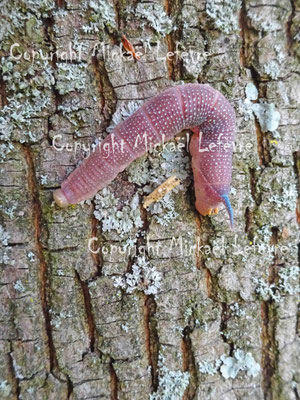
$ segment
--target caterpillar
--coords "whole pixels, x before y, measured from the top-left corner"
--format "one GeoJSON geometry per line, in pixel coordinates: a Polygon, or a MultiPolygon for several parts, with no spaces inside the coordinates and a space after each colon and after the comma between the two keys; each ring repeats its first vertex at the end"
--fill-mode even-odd
{"type": "Polygon", "coordinates": [[[193,131],[189,149],[192,159],[192,164],[196,201],[195,206],[199,213],[203,215],[212,214],[218,211],[219,204],[224,203],[229,216],[231,227],[233,227],[233,212],[228,195],[230,190],[232,171],[232,156],[235,133],[235,113],[230,104],[221,93],[207,84],[197,84],[180,85],[167,89],[146,102],[127,119],[116,126],[113,131],[96,148],[94,152],[77,167],[53,194],[55,202],[61,207],[66,207],[71,204],[75,204],[92,197],[101,189],[106,186],[135,159],[141,156],[153,145],[172,139],[176,134],[184,129],[189,129],[193,131]]]}

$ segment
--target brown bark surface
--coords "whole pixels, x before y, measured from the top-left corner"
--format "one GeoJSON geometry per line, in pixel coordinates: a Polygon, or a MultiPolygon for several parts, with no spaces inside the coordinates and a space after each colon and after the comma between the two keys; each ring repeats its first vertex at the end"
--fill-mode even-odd
{"type": "Polygon", "coordinates": [[[297,299],[299,292],[299,241],[297,201],[300,171],[299,106],[300,2],[291,0],[211,0],[121,1],[19,0],[1,2],[0,126],[1,176],[0,212],[1,279],[0,294],[1,328],[0,399],[153,399],[174,400],[299,399],[299,320],[297,316],[297,299]],[[147,99],[175,83],[197,82],[210,84],[224,94],[236,110],[237,122],[231,199],[235,214],[235,230],[231,231],[223,207],[217,216],[201,217],[196,211],[188,150],[168,152],[163,148],[136,161],[90,202],[60,210],[53,202],[52,193],[87,153],[87,149],[147,99]],[[166,199],[146,210],[142,206],[142,199],[171,175],[177,175],[183,182],[166,199]],[[139,61],[118,54],[123,34],[142,55],[139,61]],[[121,252],[124,246],[132,252],[121,252]]]}

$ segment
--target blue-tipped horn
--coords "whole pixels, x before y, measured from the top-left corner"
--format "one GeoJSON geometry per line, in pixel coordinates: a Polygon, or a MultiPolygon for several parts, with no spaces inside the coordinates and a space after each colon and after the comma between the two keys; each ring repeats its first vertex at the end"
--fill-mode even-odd
{"type": "Polygon", "coordinates": [[[233,229],[234,223],[234,218],[233,211],[228,195],[227,196],[226,194],[221,196],[223,200],[224,206],[225,204],[230,220],[230,224],[232,229],[233,229]]]}

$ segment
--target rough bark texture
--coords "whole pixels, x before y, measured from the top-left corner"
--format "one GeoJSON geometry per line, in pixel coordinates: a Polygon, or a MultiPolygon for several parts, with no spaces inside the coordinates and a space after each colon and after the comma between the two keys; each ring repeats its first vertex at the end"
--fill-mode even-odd
{"type": "Polygon", "coordinates": [[[1,6],[1,46],[0,115],[3,162],[1,166],[1,326],[0,399],[145,399],[152,395],[152,399],[299,399],[299,356],[297,298],[299,270],[297,192],[300,173],[299,104],[300,2],[290,0],[262,0],[225,1],[173,0],[149,2],[113,0],[88,2],[58,0],[28,1],[3,2],[1,6]],[[64,210],[53,205],[52,192],[83,157],[85,151],[75,151],[75,144],[88,147],[146,99],[178,81],[209,83],[223,93],[235,108],[237,117],[237,133],[234,157],[232,202],[236,218],[235,232],[230,230],[224,208],[214,217],[200,217],[195,210],[188,151],[177,150],[171,154],[162,149],[135,162],[91,202],[64,210]],[[161,204],[146,211],[141,208],[142,197],[175,172],[184,183],[161,204]],[[118,51],[123,33],[143,55],[139,63],[128,57],[112,57],[111,52],[118,51]],[[107,251],[113,244],[115,249],[139,247],[136,255],[107,251]],[[34,59],[31,50],[54,56],[47,60],[34,59]],[[94,52],[97,42],[105,42],[109,51],[104,55],[101,46],[94,52]],[[185,55],[166,58],[167,52],[186,51],[185,55]],[[78,58],[66,57],[71,42],[78,58]],[[99,253],[92,253],[87,245],[94,237],[93,249],[100,248],[99,253]],[[57,150],[63,143],[69,143],[70,149],[57,150]],[[30,60],[24,60],[24,51],[29,51],[30,60]],[[77,52],[83,44],[80,60],[77,52]]]}

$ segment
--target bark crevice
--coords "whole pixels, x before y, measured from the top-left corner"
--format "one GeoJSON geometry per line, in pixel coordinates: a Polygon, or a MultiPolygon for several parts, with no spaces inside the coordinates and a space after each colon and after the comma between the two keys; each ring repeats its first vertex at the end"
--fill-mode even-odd
{"type": "Polygon", "coordinates": [[[291,11],[290,15],[286,24],[286,31],[287,41],[287,45],[289,56],[294,56],[294,48],[293,50],[294,39],[291,30],[292,30],[293,20],[296,14],[296,9],[294,0],[290,0],[291,7],[291,11]]]}
{"type": "Polygon", "coordinates": [[[172,17],[177,27],[177,29],[166,35],[166,40],[168,48],[168,51],[174,54],[172,59],[167,58],[167,63],[168,69],[169,79],[175,81],[181,80],[184,78],[183,67],[183,60],[179,58],[175,52],[179,49],[180,42],[182,38],[183,32],[183,25],[181,20],[182,16],[181,15],[184,4],[183,0],[165,0],[165,9],[167,14],[172,17]]]}
{"type": "Polygon", "coordinates": [[[95,55],[91,56],[91,63],[92,69],[94,76],[95,82],[98,88],[99,97],[100,99],[99,110],[101,114],[104,118],[104,122],[101,124],[101,128],[104,130],[109,126],[112,120],[113,115],[116,110],[117,100],[117,96],[114,88],[110,81],[108,73],[105,66],[105,62],[99,58],[97,51],[95,51],[95,55]]]}
{"type": "Polygon", "coordinates": [[[7,355],[8,361],[8,367],[9,373],[11,380],[12,388],[14,399],[19,400],[20,398],[20,393],[19,378],[18,378],[15,370],[13,356],[12,357],[13,348],[13,344],[11,340],[9,343],[10,347],[10,351],[7,355]]]}
{"type": "Polygon", "coordinates": [[[110,379],[111,391],[111,400],[118,400],[118,378],[115,370],[113,365],[113,361],[111,358],[109,365],[110,376],[111,380],[110,379]]]}
{"type": "Polygon", "coordinates": [[[153,296],[151,295],[146,295],[144,303],[144,319],[145,337],[146,351],[148,360],[148,364],[151,368],[151,375],[152,385],[151,389],[154,393],[158,387],[158,366],[159,344],[159,339],[157,329],[157,322],[155,319],[155,315],[157,306],[153,296]]]}
{"type": "Polygon", "coordinates": [[[85,313],[87,320],[89,334],[90,346],[90,351],[94,353],[95,347],[95,338],[96,326],[93,313],[92,307],[92,303],[88,285],[86,282],[81,279],[79,274],[75,269],[75,276],[81,288],[82,293],[84,302],[85,309],[85,313]]]}
{"type": "Polygon", "coordinates": [[[39,273],[40,295],[41,304],[45,325],[45,329],[47,340],[46,340],[48,349],[49,361],[49,372],[58,367],[58,364],[53,339],[52,332],[50,311],[48,295],[49,275],[48,266],[47,264],[42,241],[42,225],[43,227],[42,218],[42,208],[40,202],[39,194],[35,172],[35,167],[31,150],[29,146],[23,146],[27,167],[27,173],[29,194],[30,194],[32,205],[32,211],[35,247],[39,262],[39,273]]]}
{"type": "Polygon", "coordinates": [[[183,400],[191,400],[195,398],[197,390],[199,383],[199,379],[197,371],[198,371],[194,354],[192,341],[190,335],[192,330],[187,326],[183,331],[182,343],[181,343],[183,363],[183,370],[189,372],[190,376],[189,380],[189,384],[187,388],[184,393],[183,400]]]}

